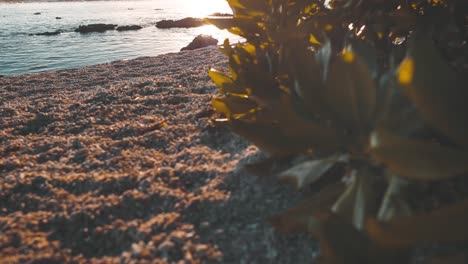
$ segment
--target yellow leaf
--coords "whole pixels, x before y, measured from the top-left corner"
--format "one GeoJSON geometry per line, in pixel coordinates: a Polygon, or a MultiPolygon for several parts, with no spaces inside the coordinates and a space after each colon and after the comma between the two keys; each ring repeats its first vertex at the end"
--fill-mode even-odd
{"type": "Polygon", "coordinates": [[[240,61],[239,55],[235,54],[232,54],[232,58],[236,64],[239,64],[237,65],[241,64],[241,59],[240,61]]]}
{"type": "Polygon", "coordinates": [[[256,55],[256,47],[253,45],[249,43],[247,43],[242,46],[244,50],[248,52],[252,57],[255,57],[256,55]]]}
{"type": "Polygon", "coordinates": [[[218,99],[220,98],[214,97],[212,100],[212,105],[215,110],[222,113],[229,119],[231,118],[231,112],[227,106],[226,103],[221,100],[218,99]]]}
{"type": "Polygon", "coordinates": [[[208,73],[212,81],[220,88],[222,88],[224,84],[229,83],[229,84],[233,82],[233,80],[228,76],[221,72],[214,69],[209,69],[208,73]]]}
{"type": "Polygon", "coordinates": [[[414,60],[410,58],[405,58],[407,59],[404,59],[399,68],[398,73],[398,80],[400,84],[407,85],[411,84],[413,82],[414,72],[414,60]]]}
{"type": "Polygon", "coordinates": [[[230,5],[233,10],[237,8],[241,8],[242,9],[246,7],[238,0],[227,0],[228,4],[230,5]]]}
{"type": "Polygon", "coordinates": [[[342,54],[343,60],[344,62],[349,63],[350,63],[350,64],[354,62],[355,58],[355,56],[354,52],[348,50],[344,50],[342,54]]]}
{"type": "Polygon", "coordinates": [[[309,41],[312,45],[313,44],[320,45],[321,44],[316,38],[313,34],[310,34],[309,41]]]}
{"type": "Polygon", "coordinates": [[[383,39],[384,36],[382,32],[378,32],[377,35],[377,36],[379,40],[383,39]]]}
{"type": "Polygon", "coordinates": [[[217,110],[225,114],[228,119],[235,118],[243,117],[247,113],[255,111],[257,107],[256,103],[249,99],[249,96],[242,94],[230,94],[226,96],[217,96],[212,99],[213,107],[217,110]]]}

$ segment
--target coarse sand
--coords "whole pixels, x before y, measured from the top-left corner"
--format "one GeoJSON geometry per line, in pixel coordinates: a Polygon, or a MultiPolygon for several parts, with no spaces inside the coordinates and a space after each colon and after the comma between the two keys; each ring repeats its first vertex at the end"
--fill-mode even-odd
{"type": "Polygon", "coordinates": [[[256,148],[226,129],[210,126],[209,119],[217,116],[210,106],[210,100],[217,90],[207,75],[208,66],[226,71],[226,59],[214,46],[197,50],[136,59],[80,68],[7,77],[0,77],[0,263],[294,263],[312,263],[317,251],[314,243],[307,235],[283,235],[274,231],[266,219],[294,204],[299,198],[299,193],[270,179],[255,178],[244,171],[242,165],[255,160],[263,155],[256,148]]]}

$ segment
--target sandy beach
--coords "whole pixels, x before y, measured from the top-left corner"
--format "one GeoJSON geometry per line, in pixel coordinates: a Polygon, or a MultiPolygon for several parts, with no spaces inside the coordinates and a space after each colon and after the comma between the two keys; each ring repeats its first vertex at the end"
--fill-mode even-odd
{"type": "Polygon", "coordinates": [[[305,235],[282,235],[274,231],[265,219],[293,205],[299,198],[298,192],[271,180],[255,178],[242,169],[242,165],[260,158],[263,154],[250,144],[225,129],[210,126],[209,120],[217,115],[210,108],[210,100],[217,90],[207,75],[208,66],[226,70],[226,60],[213,46],[197,50],[136,59],[80,68],[0,78],[0,263],[271,263],[311,263],[316,253],[314,242],[305,235]]]}

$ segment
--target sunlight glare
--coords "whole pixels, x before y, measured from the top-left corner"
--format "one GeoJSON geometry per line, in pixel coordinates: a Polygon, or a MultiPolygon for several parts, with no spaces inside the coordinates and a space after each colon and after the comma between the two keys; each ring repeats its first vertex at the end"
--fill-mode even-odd
{"type": "Polygon", "coordinates": [[[212,14],[217,12],[222,13],[232,13],[227,1],[221,0],[199,0],[197,1],[189,0],[182,3],[184,11],[192,17],[204,18],[212,14]]]}

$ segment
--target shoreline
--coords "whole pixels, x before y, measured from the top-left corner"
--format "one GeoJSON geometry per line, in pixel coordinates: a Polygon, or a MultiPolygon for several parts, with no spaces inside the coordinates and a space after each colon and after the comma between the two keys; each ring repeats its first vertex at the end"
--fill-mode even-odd
{"type": "Polygon", "coordinates": [[[279,184],[272,179],[264,180],[253,177],[242,170],[242,165],[264,156],[256,148],[226,129],[210,127],[209,119],[218,116],[209,105],[216,88],[207,75],[208,66],[227,71],[226,58],[212,46],[200,49],[70,69],[17,75],[0,78],[0,182],[0,203],[5,206],[0,209],[0,263],[19,263],[32,261],[93,263],[137,261],[141,262],[232,263],[311,263],[316,253],[313,241],[306,235],[280,235],[265,220],[270,216],[282,211],[299,201],[299,193],[279,184]]]}
{"type": "MultiPolygon", "coordinates": [[[[175,52],[170,52],[156,55],[152,56],[141,56],[133,58],[125,59],[118,59],[111,61],[93,64],[74,67],[47,70],[30,72],[20,73],[11,74],[11,75],[0,74],[0,78],[11,78],[20,77],[24,75],[30,75],[45,74],[66,71],[71,71],[73,72],[82,69],[86,69],[95,67],[99,69],[105,66],[112,66],[112,64],[121,64],[125,65],[127,62],[135,60],[138,61],[153,60],[157,60],[157,58],[162,57],[164,61],[169,57],[173,56],[177,59],[176,55],[182,52],[186,52],[188,51],[173,51],[175,52]]],[[[197,49],[204,49],[208,48],[217,49],[220,45],[213,45],[210,47],[206,47],[197,49]]],[[[104,1],[113,1],[111,0],[101,0],[104,1]]],[[[159,71],[158,74],[162,74],[159,71]]],[[[192,51],[194,50],[189,50],[189,52],[192,51]]],[[[126,67],[124,66],[118,66],[121,67],[126,67]]]]}

